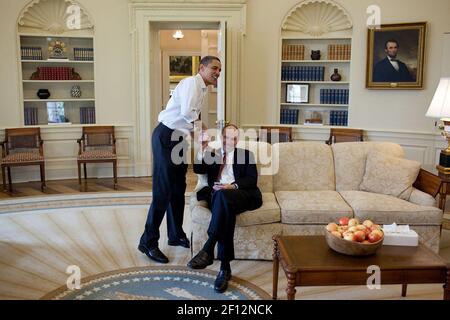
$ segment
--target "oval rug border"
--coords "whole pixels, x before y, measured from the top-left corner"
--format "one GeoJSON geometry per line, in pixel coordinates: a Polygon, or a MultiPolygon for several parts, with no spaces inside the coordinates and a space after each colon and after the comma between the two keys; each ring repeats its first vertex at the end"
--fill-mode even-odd
{"type": "MultiPolygon", "coordinates": [[[[92,282],[96,280],[100,280],[106,277],[115,275],[119,276],[122,274],[145,271],[150,270],[172,270],[187,271],[193,273],[206,273],[215,277],[218,272],[207,269],[199,270],[192,270],[182,266],[146,266],[144,267],[135,267],[115,270],[97,274],[86,277],[81,280],[81,285],[88,285],[92,282]]],[[[232,275],[232,277],[229,283],[233,284],[233,283],[247,287],[254,292],[260,297],[264,300],[270,300],[272,299],[269,293],[259,287],[248,281],[232,275]]],[[[68,290],[67,285],[64,285],[46,294],[39,299],[41,300],[52,300],[63,293],[68,290]]]]}

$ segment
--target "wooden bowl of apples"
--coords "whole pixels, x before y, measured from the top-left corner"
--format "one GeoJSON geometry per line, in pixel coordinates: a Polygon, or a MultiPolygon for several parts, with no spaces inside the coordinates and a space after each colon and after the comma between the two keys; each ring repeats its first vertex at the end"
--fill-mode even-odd
{"type": "Polygon", "coordinates": [[[354,256],[365,256],[375,254],[378,248],[383,244],[384,234],[380,226],[369,220],[365,220],[361,225],[358,220],[359,219],[345,217],[340,219],[338,223],[331,223],[326,226],[325,238],[327,243],[330,248],[339,253],[354,256]]]}

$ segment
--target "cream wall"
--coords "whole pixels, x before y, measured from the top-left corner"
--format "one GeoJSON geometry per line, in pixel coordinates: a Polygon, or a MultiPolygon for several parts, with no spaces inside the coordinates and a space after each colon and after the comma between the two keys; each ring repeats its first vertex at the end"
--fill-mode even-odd
{"type": "MultiPolygon", "coordinates": [[[[367,129],[396,130],[434,132],[434,121],[424,116],[440,77],[443,33],[450,30],[450,20],[448,16],[450,9],[450,0],[400,0],[396,1],[386,0],[335,0],[349,12],[354,24],[353,33],[351,73],[351,99],[349,113],[350,126],[367,129]],[[410,91],[366,90],[365,82],[367,30],[366,25],[367,16],[366,8],[373,3],[381,7],[382,23],[394,23],[428,21],[428,29],[424,83],[424,90],[410,91]]],[[[244,64],[245,68],[246,103],[241,110],[241,124],[272,123],[274,108],[278,108],[277,93],[278,88],[279,44],[281,22],[290,9],[300,2],[299,0],[285,0],[281,1],[265,0],[248,0],[247,17],[247,34],[245,42],[246,60],[244,64]]]]}
{"type": "MultiPolygon", "coordinates": [[[[353,53],[351,72],[352,85],[351,90],[350,126],[368,129],[417,131],[434,132],[432,120],[424,117],[428,104],[432,97],[441,71],[442,39],[443,32],[450,31],[450,21],[447,16],[450,11],[450,0],[433,0],[433,6],[429,1],[417,0],[400,0],[396,1],[380,0],[376,2],[382,9],[382,23],[390,23],[420,21],[428,21],[428,27],[424,90],[405,91],[371,90],[365,89],[366,45],[366,7],[375,3],[371,0],[337,0],[350,14],[354,22],[353,53]]],[[[128,21],[128,0],[80,0],[80,2],[91,14],[95,22],[96,78],[98,123],[133,124],[135,120],[132,105],[131,46],[128,21]]],[[[244,49],[245,53],[244,70],[244,103],[240,112],[240,124],[272,123],[277,105],[280,24],[287,13],[300,0],[247,0],[247,26],[244,49]]],[[[30,1],[26,0],[0,0],[0,47],[1,61],[0,88],[2,99],[0,110],[0,127],[16,126],[20,125],[20,116],[16,45],[16,20],[20,10],[30,1]]]]}
{"type": "MultiPolygon", "coordinates": [[[[128,0],[80,0],[79,3],[84,6],[93,18],[95,26],[95,64],[97,123],[106,124],[127,125],[135,122],[132,105],[131,42],[128,19],[128,0]]],[[[0,95],[2,99],[0,106],[0,127],[9,127],[20,126],[20,113],[18,69],[16,34],[16,23],[20,12],[31,0],[0,0],[0,71],[0,95]]]]}

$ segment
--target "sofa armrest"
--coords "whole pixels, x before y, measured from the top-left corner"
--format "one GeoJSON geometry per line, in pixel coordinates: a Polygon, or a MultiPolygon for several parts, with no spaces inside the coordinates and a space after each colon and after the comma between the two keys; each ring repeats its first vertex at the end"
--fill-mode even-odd
{"type": "Polygon", "coordinates": [[[432,207],[437,207],[437,202],[435,198],[429,194],[419,190],[415,188],[413,188],[413,190],[409,199],[409,202],[419,205],[423,206],[432,207]]]}
{"type": "Polygon", "coordinates": [[[189,207],[191,211],[192,212],[195,207],[198,206],[208,208],[207,202],[205,201],[198,201],[197,198],[197,192],[203,188],[203,187],[208,186],[207,178],[207,174],[197,174],[198,181],[196,186],[191,194],[190,200],[189,203],[189,207]]]}

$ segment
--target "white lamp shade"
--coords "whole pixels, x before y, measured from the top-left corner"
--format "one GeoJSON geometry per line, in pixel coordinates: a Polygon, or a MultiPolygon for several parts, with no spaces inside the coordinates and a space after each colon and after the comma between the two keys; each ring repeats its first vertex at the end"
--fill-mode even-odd
{"type": "Polygon", "coordinates": [[[427,117],[440,118],[450,118],[450,78],[441,78],[438,86],[432,101],[426,114],[427,117]]]}

